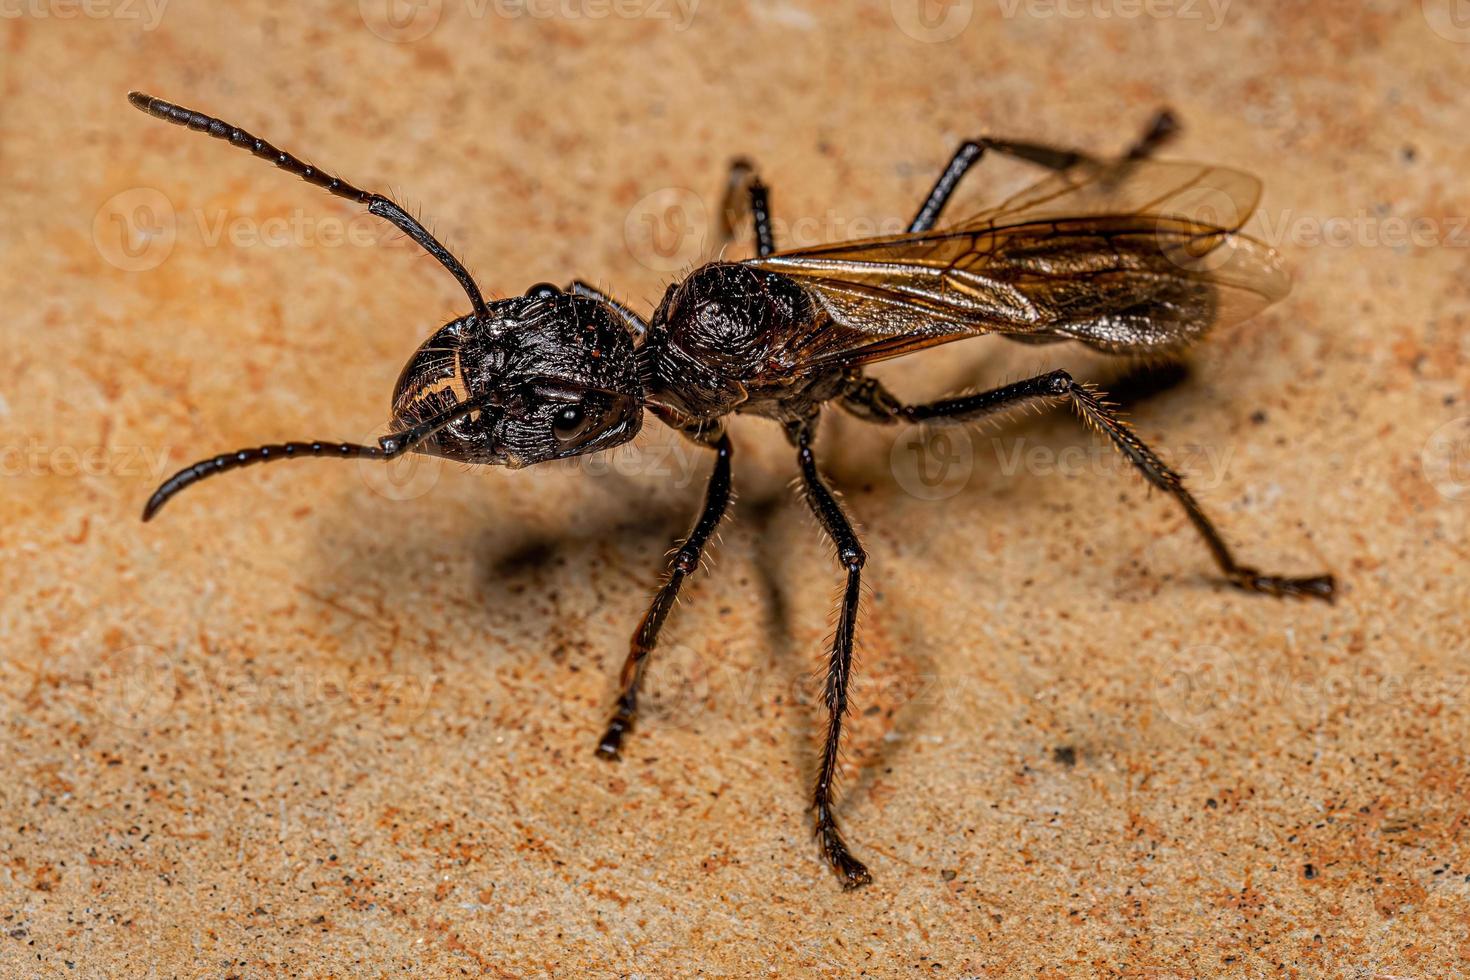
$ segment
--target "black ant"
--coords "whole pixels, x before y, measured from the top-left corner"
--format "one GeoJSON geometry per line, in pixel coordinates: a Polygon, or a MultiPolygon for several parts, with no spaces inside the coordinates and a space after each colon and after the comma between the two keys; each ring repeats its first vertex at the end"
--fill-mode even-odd
{"type": "Polygon", "coordinates": [[[224,121],[135,92],[131,104],[151,115],[229,142],[393,223],[448,269],[467,294],[472,310],[437,330],[408,362],[393,395],[394,431],[372,446],[335,442],[288,442],[241,450],[198,462],[164,481],[145,506],[146,521],[182,488],[246,464],[302,457],[391,459],[410,452],[513,468],[612,449],[637,435],[646,411],[715,455],[700,518],[671,558],[665,580],[632,638],[614,714],[596,752],[615,760],[635,720],[641,679],[681,584],[695,569],[730,500],[732,446],[724,421],[732,414],[759,415],[780,423],[794,449],[807,500],[834,545],[846,577],[824,690],[828,719],[813,795],[816,833],[827,859],[847,888],[870,882],[869,871],[849,850],[835,821],[833,801],[865,552],[840,503],[819,474],[813,448],[820,410],[828,402],[875,423],[966,423],[1028,401],[1065,402],[1187,513],[1228,582],[1254,592],[1333,600],[1333,576],[1281,577],[1239,563],[1179,476],[1131,431],[1098,392],[1059,369],[982,393],[909,405],[863,374],[864,365],[950,341],[992,333],[1035,344],[1073,340],[1114,355],[1156,358],[1176,355],[1212,328],[1249,317],[1285,295],[1290,284],[1273,250],[1239,232],[1260,194],[1255,178],[1230,168],[1153,161],[1150,154],[1177,130],[1172,116],[1162,111],[1129,152],[1113,162],[1036,144],[988,138],[962,143],[903,234],[783,252],[774,247],[767,189],[747,162],[732,167],[724,213],[743,212],[753,223],[757,257],[741,262],[712,261],[670,286],[649,320],[584,282],[533,285],[524,295],[487,303],[469,272],[421,224],[391,199],[356,188],[224,121]],[[998,206],[938,231],[934,227],[959,182],[988,151],[1039,164],[1052,174],[998,206]],[[1224,201],[1225,218],[1202,213],[1224,201]]]}

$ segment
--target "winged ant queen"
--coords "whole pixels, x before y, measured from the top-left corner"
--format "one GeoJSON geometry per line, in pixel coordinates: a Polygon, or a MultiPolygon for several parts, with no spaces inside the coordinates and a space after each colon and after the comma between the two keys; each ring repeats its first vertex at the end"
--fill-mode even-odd
{"type": "Polygon", "coordinates": [[[1175,357],[1211,330],[1250,317],[1288,293],[1289,281],[1272,249],[1240,232],[1261,192],[1255,177],[1224,167],[1154,160],[1152,152],[1176,131],[1173,117],[1161,111],[1125,156],[1109,160],[1033,143],[986,138],[962,143],[902,234],[787,251],[775,249],[766,187],[747,162],[732,165],[725,209],[752,224],[757,254],[746,261],[711,261],[670,286],[649,319],[584,282],[534,285],[520,296],[487,302],[466,268],[411,215],[389,198],[357,188],[220,119],[134,92],[130,103],[153,116],[231,143],[392,223],[437,259],[462,286],[471,310],[438,328],[408,361],[392,395],[392,431],[375,446],[323,441],[282,442],[218,455],[185,468],[164,482],[145,505],[146,521],[176,494],[205,478],[255,463],[310,457],[392,459],[410,452],[513,468],[612,449],[634,438],[648,413],[713,455],[703,510],[673,553],[661,585],[632,637],[612,717],[595,751],[616,760],[636,718],[641,680],[681,585],[695,570],[730,501],[733,447],[725,421],[739,413],[779,422],[794,451],[806,500],[834,545],[844,579],[825,681],[826,722],[812,797],[815,835],[844,887],[869,883],[869,870],[849,850],[834,814],[834,784],[848,694],[865,552],[843,506],[820,474],[814,452],[818,418],[828,403],[872,423],[965,424],[1026,403],[1065,404],[1183,509],[1227,581],[1240,589],[1277,596],[1334,599],[1333,576],[1279,577],[1240,562],[1178,475],[1139,439],[1098,391],[1058,369],[983,392],[916,404],[900,399],[864,372],[864,366],[948,342],[990,334],[1031,343],[1075,342],[1123,358],[1175,357]],[[988,152],[1030,161],[1050,174],[999,205],[942,228],[937,224],[958,184],[988,152]]]}

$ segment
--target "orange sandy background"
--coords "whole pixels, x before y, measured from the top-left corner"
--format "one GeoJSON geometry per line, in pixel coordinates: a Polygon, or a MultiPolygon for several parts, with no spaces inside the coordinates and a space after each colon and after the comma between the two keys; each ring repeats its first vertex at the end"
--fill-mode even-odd
{"type": "MultiPolygon", "coordinates": [[[[0,359],[0,636],[0,976],[1450,976],[1467,970],[1470,447],[1470,177],[1465,170],[1470,31],[1450,3],[967,2],[518,4],[453,0],[308,4],[25,0],[0,7],[0,284],[5,356],[0,359]],[[751,155],[772,187],[779,233],[796,245],[880,232],[906,220],[958,141],[983,132],[1118,152],[1158,105],[1171,105],[1187,127],[1168,155],[1245,167],[1267,185],[1256,230],[1283,250],[1297,280],[1287,301],[1207,341],[1187,383],[1132,408],[1138,430],[1179,464],[1245,559],[1281,573],[1337,572],[1343,591],[1336,607],[1247,596],[1222,585],[1185,520],[1060,411],[931,443],[837,419],[823,430],[822,463],[863,525],[870,558],[841,814],[876,883],[845,895],[819,859],[804,811],[820,716],[815,683],[839,574],[809,516],[786,492],[795,462],[774,426],[738,421],[735,518],[668,625],[643,720],[620,766],[592,757],[622,656],[669,544],[691,521],[709,462],[654,428],[614,459],[516,473],[305,462],[235,474],[190,490],[148,527],[137,512],[160,477],[213,452],[289,438],[365,439],[381,431],[395,374],[419,340],[466,305],[442,269],[350,206],[221,144],[144,117],[124,101],[135,87],[222,116],[421,213],[494,293],[586,276],[645,311],[700,252],[728,158],[751,155]]],[[[883,367],[881,376],[914,400],[1057,365],[1053,352],[975,341],[883,367]]],[[[966,187],[972,205],[1034,178],[1022,165],[987,160],[966,187]]]]}

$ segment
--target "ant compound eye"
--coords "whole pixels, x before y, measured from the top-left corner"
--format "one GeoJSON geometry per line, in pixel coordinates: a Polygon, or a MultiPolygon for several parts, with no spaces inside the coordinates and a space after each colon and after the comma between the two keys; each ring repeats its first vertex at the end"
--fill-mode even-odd
{"type": "Polygon", "coordinates": [[[553,417],[552,424],[553,435],[559,442],[564,443],[570,442],[585,432],[589,425],[590,420],[580,405],[566,405],[558,410],[553,417]]]}
{"type": "Polygon", "coordinates": [[[552,298],[561,295],[561,290],[549,283],[542,282],[534,285],[527,289],[525,293],[526,298],[537,299],[542,300],[552,298]]]}

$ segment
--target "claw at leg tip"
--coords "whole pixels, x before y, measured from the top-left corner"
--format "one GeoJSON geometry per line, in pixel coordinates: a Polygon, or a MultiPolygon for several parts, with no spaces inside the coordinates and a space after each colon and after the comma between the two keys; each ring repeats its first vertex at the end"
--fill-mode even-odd
{"type": "Polygon", "coordinates": [[[621,757],[621,750],[622,731],[615,729],[611,729],[600,738],[595,753],[600,757],[612,761],[618,761],[621,757]]]}

